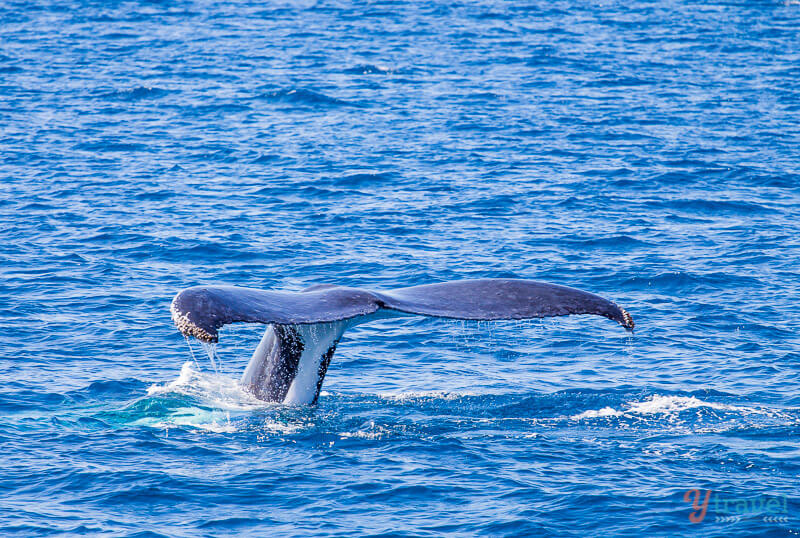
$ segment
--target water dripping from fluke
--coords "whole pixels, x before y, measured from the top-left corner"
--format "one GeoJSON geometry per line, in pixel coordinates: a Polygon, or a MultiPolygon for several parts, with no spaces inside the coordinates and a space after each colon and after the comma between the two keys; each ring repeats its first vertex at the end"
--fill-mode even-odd
{"type": "Polygon", "coordinates": [[[185,336],[185,339],[188,346],[190,350],[191,355],[195,365],[197,368],[199,372],[200,368],[200,367],[195,355],[194,352],[191,342],[188,336],[185,336]]]}
{"type": "MultiPolygon", "coordinates": [[[[203,347],[206,352],[215,373],[220,374],[220,369],[218,366],[219,361],[219,357],[217,353],[217,344],[212,342],[201,342],[203,347]]],[[[221,362],[220,365],[221,368],[221,362]]]]}

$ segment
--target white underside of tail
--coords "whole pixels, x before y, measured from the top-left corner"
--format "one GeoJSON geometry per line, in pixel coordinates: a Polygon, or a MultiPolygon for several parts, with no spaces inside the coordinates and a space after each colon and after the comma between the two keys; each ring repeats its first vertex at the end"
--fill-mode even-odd
{"type": "Polygon", "coordinates": [[[288,391],[283,403],[299,405],[312,403],[316,394],[320,364],[324,356],[331,346],[340,339],[347,326],[347,321],[321,323],[295,326],[304,343],[304,349],[299,362],[297,374],[288,391]]]}
{"type": "MultiPolygon", "coordinates": [[[[319,378],[319,370],[321,362],[332,345],[339,341],[346,329],[368,321],[385,318],[405,316],[402,312],[381,310],[377,313],[341,321],[293,325],[303,343],[303,348],[296,373],[282,403],[298,405],[311,404],[316,397],[319,378]]],[[[280,357],[280,342],[273,325],[268,325],[241,378],[240,384],[257,394],[260,388],[274,380],[273,372],[280,357]]]]}

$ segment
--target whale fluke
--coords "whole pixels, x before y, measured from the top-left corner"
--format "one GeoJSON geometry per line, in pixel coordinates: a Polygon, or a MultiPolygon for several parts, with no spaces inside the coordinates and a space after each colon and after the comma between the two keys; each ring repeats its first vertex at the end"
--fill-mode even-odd
{"type": "Polygon", "coordinates": [[[281,292],[229,286],[199,286],[186,289],[177,294],[171,305],[172,318],[182,334],[207,342],[218,342],[218,330],[224,325],[237,322],[263,323],[269,325],[242,378],[242,384],[263,400],[290,403],[316,403],[328,364],[338,342],[346,328],[379,317],[408,314],[457,319],[479,320],[527,319],[580,314],[600,315],[616,321],[630,331],[635,326],[632,317],[615,303],[593,294],[564,286],[519,279],[480,279],[414,286],[387,291],[375,291],[324,284],[313,286],[301,292],[281,292]]]}
{"type": "Polygon", "coordinates": [[[218,329],[225,325],[236,322],[243,322],[286,325],[311,324],[344,320],[375,313],[381,306],[374,294],[364,290],[334,286],[320,289],[316,286],[305,292],[280,292],[230,286],[199,286],[186,289],[177,294],[171,305],[172,318],[179,330],[186,336],[193,336],[202,341],[218,342],[218,329]]]}

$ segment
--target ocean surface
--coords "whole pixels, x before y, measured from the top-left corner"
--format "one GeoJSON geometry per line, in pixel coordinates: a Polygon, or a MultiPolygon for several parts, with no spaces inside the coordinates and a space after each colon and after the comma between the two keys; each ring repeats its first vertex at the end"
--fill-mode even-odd
{"type": "Polygon", "coordinates": [[[2,536],[72,535],[155,536],[501,536],[544,535],[706,536],[797,535],[800,527],[800,5],[797,1],[398,2],[4,1],[0,3],[0,524],[2,536]],[[632,335],[604,317],[584,316],[520,322],[466,322],[411,318],[378,321],[349,331],[337,349],[317,407],[290,407],[259,402],[236,385],[264,327],[238,324],[222,330],[216,369],[197,340],[188,345],[170,321],[169,301],[184,286],[217,283],[295,291],[319,282],[382,289],[485,276],[527,278],[582,288],[613,300],[631,312],[638,326],[632,335]]]}

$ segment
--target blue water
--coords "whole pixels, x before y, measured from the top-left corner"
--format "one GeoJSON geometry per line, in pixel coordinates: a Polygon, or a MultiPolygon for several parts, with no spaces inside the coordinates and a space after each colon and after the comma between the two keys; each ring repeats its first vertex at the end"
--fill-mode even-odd
{"type": "Polygon", "coordinates": [[[795,1],[653,2],[300,2],[129,1],[0,2],[0,326],[0,534],[29,536],[61,533],[145,536],[308,535],[454,536],[585,535],[671,536],[797,535],[800,528],[800,393],[798,389],[800,357],[800,5],[795,1]],[[254,402],[235,385],[263,328],[244,325],[222,330],[217,372],[196,341],[192,351],[170,321],[169,301],[181,288],[209,282],[297,291],[320,281],[377,289],[476,277],[520,277],[571,285],[608,297],[628,309],[638,323],[634,336],[599,316],[489,323],[404,318],[363,325],[346,334],[330,367],[318,407],[291,408],[254,402]],[[703,521],[691,523],[693,489],[714,492],[703,521]],[[762,506],[725,514],[719,499],[760,501],[762,506]],[[784,511],[766,510],[768,499],[776,499],[784,511]]]}

